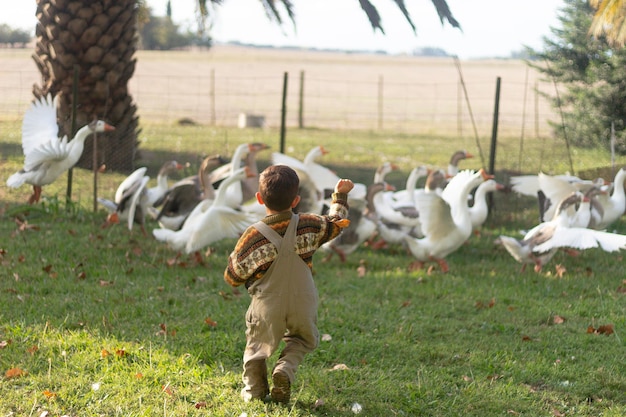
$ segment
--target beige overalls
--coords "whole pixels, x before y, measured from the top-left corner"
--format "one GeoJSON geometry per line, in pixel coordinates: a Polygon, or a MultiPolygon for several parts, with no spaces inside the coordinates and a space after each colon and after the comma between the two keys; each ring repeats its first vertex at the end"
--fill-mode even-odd
{"type": "Polygon", "coordinates": [[[246,336],[247,342],[243,358],[243,381],[245,386],[242,392],[242,397],[262,398],[268,393],[267,370],[265,361],[276,351],[281,340],[286,344],[272,372],[282,371],[287,375],[292,385],[295,378],[295,373],[305,354],[315,349],[319,342],[319,335],[316,324],[317,318],[318,295],[313,280],[311,270],[295,251],[298,214],[293,214],[284,238],[262,221],[252,225],[277,248],[277,255],[264,277],[252,284],[248,290],[251,297],[251,303],[246,314],[246,336]]]}

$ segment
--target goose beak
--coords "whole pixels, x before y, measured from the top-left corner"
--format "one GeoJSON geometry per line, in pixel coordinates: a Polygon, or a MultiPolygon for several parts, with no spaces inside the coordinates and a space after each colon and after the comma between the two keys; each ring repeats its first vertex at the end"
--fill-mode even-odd
{"type": "Polygon", "coordinates": [[[489,174],[483,169],[481,169],[480,172],[483,179],[484,180],[494,179],[496,177],[493,175],[489,174]]]}
{"type": "Polygon", "coordinates": [[[396,191],[396,187],[391,184],[385,183],[385,191],[396,191]]]}
{"type": "Polygon", "coordinates": [[[115,129],[115,127],[107,123],[105,123],[104,127],[104,131],[107,132],[114,131],[115,129]]]}

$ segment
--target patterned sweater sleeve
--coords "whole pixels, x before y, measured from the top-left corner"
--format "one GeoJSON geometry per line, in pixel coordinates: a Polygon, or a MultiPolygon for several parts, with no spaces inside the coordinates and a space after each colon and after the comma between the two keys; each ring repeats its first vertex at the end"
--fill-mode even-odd
{"type": "MultiPolygon", "coordinates": [[[[277,253],[276,248],[255,228],[250,226],[242,235],[228,258],[228,263],[224,273],[224,278],[227,283],[234,287],[244,284],[248,284],[263,277],[265,273],[269,268],[277,253]]],[[[335,193],[332,197],[332,201],[328,215],[301,214],[299,223],[296,248],[298,253],[307,264],[312,268],[312,259],[315,252],[322,244],[338,236],[345,224],[340,221],[347,218],[348,212],[347,194],[335,193]]],[[[264,221],[282,236],[285,232],[292,214],[288,213],[265,217],[264,221]]]]}

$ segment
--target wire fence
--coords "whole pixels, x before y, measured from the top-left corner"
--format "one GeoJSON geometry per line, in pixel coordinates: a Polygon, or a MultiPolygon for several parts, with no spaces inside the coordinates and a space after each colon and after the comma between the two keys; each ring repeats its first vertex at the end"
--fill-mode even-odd
{"type": "MultiPolygon", "coordinates": [[[[361,129],[449,135],[489,135],[494,118],[496,75],[503,72],[499,119],[499,131],[501,135],[517,136],[523,134],[537,137],[550,134],[548,120],[554,120],[555,116],[547,101],[539,92],[550,95],[555,88],[519,63],[513,67],[505,61],[500,64],[483,64],[484,75],[476,64],[468,65],[467,76],[456,69],[451,61],[420,65],[416,60],[391,70],[384,66],[362,64],[346,68],[331,64],[324,70],[314,67],[307,70],[306,65],[286,65],[283,71],[279,65],[247,68],[244,62],[240,68],[225,65],[216,59],[189,65],[182,69],[148,60],[143,66],[141,57],[128,87],[138,107],[141,120],[148,122],[175,123],[182,120],[205,125],[232,126],[251,120],[269,127],[279,127],[282,115],[281,101],[285,93],[287,126],[336,129],[361,129]]],[[[31,86],[40,80],[40,74],[27,62],[12,69],[0,63],[0,119],[20,119],[32,99],[31,86]]]]}

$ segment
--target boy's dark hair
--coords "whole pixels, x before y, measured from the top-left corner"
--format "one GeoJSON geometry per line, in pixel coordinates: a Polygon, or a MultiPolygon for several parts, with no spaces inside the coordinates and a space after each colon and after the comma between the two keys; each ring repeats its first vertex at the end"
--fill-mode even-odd
{"type": "Polygon", "coordinates": [[[293,201],[298,194],[299,188],[299,178],[296,172],[291,168],[285,165],[271,165],[262,172],[259,177],[259,192],[266,206],[270,209],[276,211],[284,211],[290,209],[293,201]]]}

